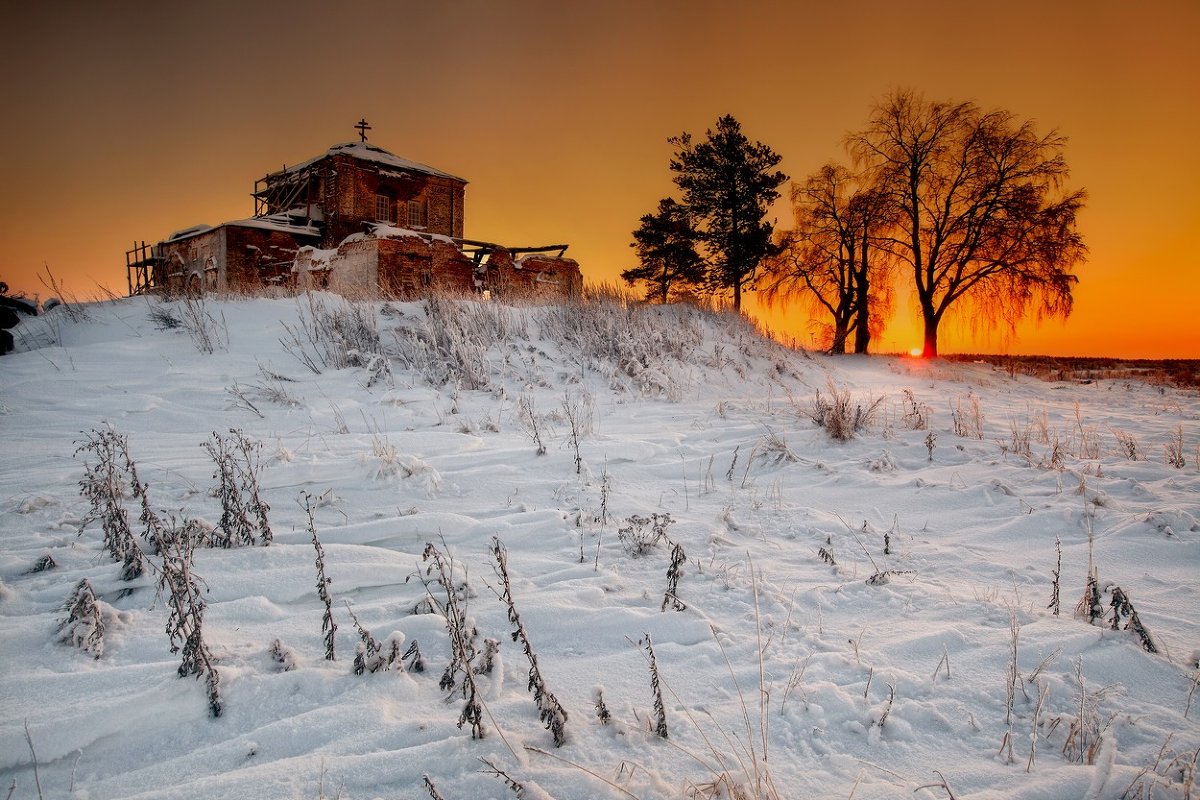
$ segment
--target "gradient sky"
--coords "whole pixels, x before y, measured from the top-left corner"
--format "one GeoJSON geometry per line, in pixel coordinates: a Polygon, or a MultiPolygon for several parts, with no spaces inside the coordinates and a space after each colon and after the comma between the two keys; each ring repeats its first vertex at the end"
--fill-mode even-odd
{"type": "MultiPolygon", "coordinates": [[[[799,181],[830,159],[845,159],[842,137],[865,122],[871,104],[893,87],[911,87],[930,97],[1004,108],[1068,135],[1072,183],[1091,194],[1080,224],[1092,255],[1082,268],[1071,320],[1023,326],[1015,337],[970,338],[963,325],[943,325],[942,350],[1150,357],[1200,357],[1200,257],[1195,246],[1200,227],[1200,1],[1126,2],[1112,0],[1012,2],[652,2],[208,2],[18,3],[2,0],[0,66],[4,74],[0,148],[8,177],[0,186],[0,279],[29,294],[52,295],[43,283],[47,270],[73,294],[85,298],[101,287],[125,294],[124,252],[136,238],[154,241],[191,224],[212,224],[251,216],[254,179],[357,137],[352,124],[365,115],[373,144],[467,178],[466,237],[519,246],[569,242],[589,281],[613,280],[635,261],[629,243],[639,218],[672,191],[667,138],[686,130],[701,136],[725,112],[784,157],[780,168],[799,181]]],[[[878,349],[905,350],[921,342],[916,312],[902,302],[878,349]]],[[[785,325],[807,342],[806,323],[794,309],[785,325]]],[[[790,207],[780,203],[778,221],[790,225],[790,207]]]]}

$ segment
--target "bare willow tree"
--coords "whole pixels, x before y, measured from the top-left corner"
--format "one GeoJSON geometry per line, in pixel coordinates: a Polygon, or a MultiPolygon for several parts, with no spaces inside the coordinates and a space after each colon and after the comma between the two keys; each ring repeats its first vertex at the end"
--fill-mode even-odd
{"type": "Polygon", "coordinates": [[[829,353],[845,353],[852,335],[854,353],[867,353],[872,335],[880,331],[891,308],[890,254],[878,244],[887,233],[892,209],[887,194],[863,182],[862,178],[840,164],[827,164],[801,184],[793,184],[790,191],[796,227],[779,235],[779,252],[763,262],[768,276],[763,295],[769,304],[805,300],[815,312],[829,314],[829,353]]]}
{"type": "Polygon", "coordinates": [[[886,96],[873,110],[865,129],[848,137],[848,148],[873,182],[887,192],[900,218],[889,249],[913,273],[915,294],[924,322],[924,356],[937,356],[939,327],[947,311],[961,300],[973,310],[975,321],[992,325],[1003,322],[1012,327],[1032,310],[1038,316],[1068,317],[1072,307],[1073,268],[1084,260],[1087,251],[1075,224],[1086,197],[1084,190],[1068,191],[1063,185],[1070,174],[1063,153],[1067,139],[1054,130],[1042,137],[1032,123],[1004,110],[984,111],[973,103],[932,102],[906,89],[886,96]]]}
{"type": "Polygon", "coordinates": [[[702,284],[705,279],[705,264],[697,249],[699,235],[695,228],[688,208],[670,197],[659,201],[658,212],[641,216],[639,228],[634,231],[631,246],[636,250],[640,265],[622,272],[621,276],[630,286],[641,280],[646,286],[646,299],[655,299],[664,304],[671,298],[673,288],[676,294],[682,289],[702,284]]]}

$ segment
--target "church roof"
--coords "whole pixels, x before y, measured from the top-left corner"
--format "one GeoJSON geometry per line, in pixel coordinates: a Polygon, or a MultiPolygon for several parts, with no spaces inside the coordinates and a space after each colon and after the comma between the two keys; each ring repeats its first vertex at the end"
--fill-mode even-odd
{"type": "Polygon", "coordinates": [[[337,155],[342,155],[409,172],[421,173],[467,183],[465,179],[417,162],[402,158],[378,146],[360,141],[332,145],[325,153],[298,164],[290,166],[283,170],[284,174],[301,170],[325,158],[337,155]]]}

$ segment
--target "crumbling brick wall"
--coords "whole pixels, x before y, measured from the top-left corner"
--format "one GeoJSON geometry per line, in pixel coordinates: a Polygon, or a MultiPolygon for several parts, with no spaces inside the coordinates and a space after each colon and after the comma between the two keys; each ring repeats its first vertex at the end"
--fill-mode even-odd
{"type": "Polygon", "coordinates": [[[322,183],[324,187],[323,206],[326,228],[322,246],[328,248],[336,247],[349,235],[365,232],[367,224],[377,222],[376,195],[383,193],[391,199],[390,222],[398,227],[410,227],[406,204],[411,200],[422,204],[424,225],[416,226],[429,233],[459,238],[463,237],[463,212],[465,197],[465,183],[448,178],[420,173],[407,173],[385,167],[376,168],[348,156],[334,155],[321,164],[322,183]]]}
{"type": "Polygon", "coordinates": [[[499,299],[520,299],[579,298],[582,293],[582,275],[577,262],[570,258],[538,254],[530,254],[514,260],[508,251],[500,249],[490,253],[485,262],[486,270],[483,285],[499,299]]]}

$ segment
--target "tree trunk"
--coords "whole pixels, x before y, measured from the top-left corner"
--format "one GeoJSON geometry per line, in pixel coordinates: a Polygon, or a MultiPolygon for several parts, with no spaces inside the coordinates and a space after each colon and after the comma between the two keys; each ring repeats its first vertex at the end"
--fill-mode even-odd
{"type": "Polygon", "coordinates": [[[830,346],[829,353],[833,355],[838,355],[845,354],[846,350],[846,344],[848,337],[848,331],[846,323],[840,319],[835,322],[835,327],[832,341],[830,346]]]}
{"type": "Polygon", "coordinates": [[[734,295],[733,296],[733,305],[735,312],[741,312],[741,303],[742,285],[740,279],[736,279],[733,284],[734,295]]]}
{"type": "Polygon", "coordinates": [[[855,336],[854,352],[860,354],[867,354],[871,336],[870,331],[869,282],[864,269],[858,277],[857,286],[857,321],[855,336]]]}
{"type": "Polygon", "coordinates": [[[923,309],[924,329],[924,343],[922,353],[922,358],[935,358],[938,354],[938,347],[937,343],[939,319],[938,316],[928,309],[923,309]]]}

